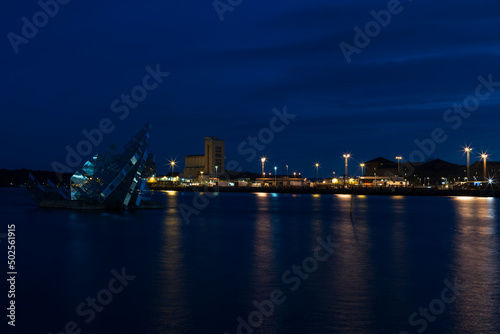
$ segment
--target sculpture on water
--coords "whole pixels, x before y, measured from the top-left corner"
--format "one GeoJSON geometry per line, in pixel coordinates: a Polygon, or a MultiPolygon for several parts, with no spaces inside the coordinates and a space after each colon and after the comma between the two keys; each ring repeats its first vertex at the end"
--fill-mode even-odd
{"type": "Polygon", "coordinates": [[[102,154],[98,154],[84,164],[71,178],[71,185],[69,193],[67,188],[56,187],[52,182],[48,181],[48,187],[43,187],[30,175],[31,183],[27,188],[32,197],[43,207],[119,209],[127,209],[151,207],[159,207],[159,205],[149,205],[151,193],[146,184],[146,179],[154,174],[154,157],[148,150],[151,124],[147,123],[119,152],[115,145],[111,146],[102,154]]]}

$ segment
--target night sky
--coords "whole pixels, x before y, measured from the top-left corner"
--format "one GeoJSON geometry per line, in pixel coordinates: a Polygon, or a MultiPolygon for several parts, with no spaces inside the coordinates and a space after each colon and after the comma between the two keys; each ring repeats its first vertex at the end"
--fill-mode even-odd
{"type": "Polygon", "coordinates": [[[285,167],[315,178],[314,162],[320,162],[320,178],[343,173],[343,152],[352,152],[351,172],[357,171],[360,162],[382,156],[392,159],[397,155],[414,160],[440,158],[451,162],[466,164],[460,146],[470,142],[476,153],[487,150],[492,160],[500,160],[500,137],[498,131],[500,116],[500,6],[499,0],[456,1],[414,1],[308,0],[296,1],[220,0],[216,11],[213,1],[60,1],[64,4],[46,6],[53,17],[38,13],[42,7],[34,0],[7,0],[1,13],[0,25],[2,33],[0,94],[3,124],[0,137],[3,149],[0,168],[25,168],[51,170],[54,160],[66,166],[66,146],[75,148],[85,137],[82,131],[97,128],[102,120],[112,128],[85,158],[105,150],[108,145],[115,143],[122,145],[148,121],[152,122],[151,150],[156,154],[159,173],[166,173],[168,160],[176,157],[181,168],[186,154],[203,154],[204,136],[215,136],[225,140],[227,161],[233,160],[244,170],[260,172],[260,155],[268,156],[267,170],[278,165],[278,173],[285,173],[285,167]],[[288,114],[297,115],[282,129],[280,122],[273,122],[273,140],[268,140],[270,124],[277,110],[282,113],[285,106],[288,114]],[[252,159],[247,139],[260,133],[267,143],[258,142],[257,157],[252,159]],[[143,101],[120,102],[122,94],[129,96],[133,90],[143,101]],[[428,150],[418,155],[415,140],[424,141],[428,150]],[[157,70],[157,81],[151,76],[144,82],[145,76],[157,70]],[[35,15],[39,27],[31,26],[35,15]],[[465,104],[468,109],[452,106],[465,104]]]}

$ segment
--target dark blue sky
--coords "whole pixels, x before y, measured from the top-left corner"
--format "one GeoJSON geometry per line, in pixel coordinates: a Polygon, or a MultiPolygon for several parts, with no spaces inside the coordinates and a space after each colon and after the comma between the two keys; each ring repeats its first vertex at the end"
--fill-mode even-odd
{"type": "MultiPolygon", "coordinates": [[[[1,13],[0,26],[4,36],[0,45],[1,62],[0,97],[4,124],[1,136],[3,150],[1,168],[28,168],[50,170],[54,160],[66,165],[66,145],[74,148],[85,138],[81,131],[95,129],[103,118],[111,119],[114,128],[90,154],[100,153],[111,143],[122,144],[149,120],[153,123],[151,148],[156,154],[160,172],[168,170],[163,166],[171,156],[182,163],[185,155],[203,153],[204,136],[216,136],[226,140],[226,160],[234,160],[246,170],[260,172],[260,161],[238,152],[238,145],[270,125],[273,107],[297,115],[260,153],[269,156],[269,167],[276,164],[283,173],[287,163],[290,170],[315,176],[314,161],[321,162],[320,177],[343,172],[342,152],[350,151],[353,156],[351,166],[378,156],[409,158],[418,147],[414,141],[431,138],[435,127],[444,130],[433,151],[421,153],[424,158],[438,157],[456,163],[466,163],[459,146],[469,142],[478,151],[487,149],[493,160],[500,160],[500,140],[498,134],[500,115],[500,85],[479,89],[482,99],[475,98],[480,76],[500,83],[500,3],[496,1],[404,1],[398,6],[392,1],[339,0],[275,1],[244,0],[224,13],[222,22],[211,1],[72,1],[59,7],[57,12],[45,22],[38,2],[7,0],[1,13]],[[113,112],[112,103],[143,83],[147,65],[154,69],[158,65],[168,76],[125,116],[123,112],[113,112]],[[352,55],[348,64],[339,45],[343,42],[355,46],[355,26],[365,31],[365,25],[375,19],[370,12],[385,10],[389,6],[394,13],[386,27],[371,24],[371,41],[352,55]],[[40,27],[37,33],[24,29],[30,38],[23,37],[23,16],[32,22],[34,13],[40,27]],[[471,103],[468,115],[446,110],[464,102],[471,103]]],[[[126,105],[118,100],[115,110],[126,105]]]]}

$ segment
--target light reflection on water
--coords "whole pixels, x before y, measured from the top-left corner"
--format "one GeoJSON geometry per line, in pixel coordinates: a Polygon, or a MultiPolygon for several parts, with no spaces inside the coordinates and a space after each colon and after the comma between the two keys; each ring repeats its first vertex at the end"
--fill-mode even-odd
{"type": "MultiPolygon", "coordinates": [[[[338,211],[337,216],[330,223],[332,236],[340,245],[333,254],[333,258],[328,264],[330,268],[330,278],[324,281],[328,284],[328,291],[324,296],[325,311],[322,315],[321,319],[326,325],[329,331],[337,332],[348,328],[354,332],[370,332],[374,322],[373,293],[368,292],[372,289],[370,280],[372,268],[368,254],[371,246],[369,227],[363,217],[364,213],[358,214],[354,212],[351,220],[350,211],[352,197],[349,195],[335,195],[332,204],[338,211]],[[356,307],[346,307],[346,305],[356,305],[356,307]],[[328,319],[329,314],[334,319],[328,319]]],[[[356,197],[357,202],[366,200],[356,197]]]]}
{"type": "MultiPolygon", "coordinates": [[[[272,230],[273,226],[270,209],[273,195],[269,196],[258,196],[256,199],[256,209],[254,229],[253,253],[252,260],[252,275],[254,278],[256,284],[253,286],[266,287],[272,288],[271,283],[273,280],[274,267],[276,259],[274,240],[274,234],[272,230]]],[[[259,296],[259,290],[254,291],[255,295],[258,299],[267,298],[267,296],[259,296]]]]}
{"type": "Polygon", "coordinates": [[[451,306],[455,321],[454,327],[457,332],[465,333],[480,332],[485,332],[498,330],[499,298],[498,283],[500,278],[499,271],[499,259],[498,240],[495,201],[493,198],[462,198],[456,197],[453,201],[455,209],[455,230],[453,236],[453,267],[458,281],[466,286],[456,302],[451,306]]]}
{"type": "Polygon", "coordinates": [[[155,199],[166,203],[166,211],[148,210],[131,213],[95,213],[40,210],[24,204],[5,208],[7,221],[15,217],[23,244],[19,257],[25,261],[19,283],[26,296],[20,295],[24,314],[31,319],[24,332],[53,332],[74,316],[75,305],[104,287],[111,269],[125,266],[137,277],[92,326],[83,331],[99,333],[107,329],[122,333],[237,333],[238,317],[246,318],[255,308],[252,303],[266,299],[275,288],[283,289],[287,298],[253,333],[398,333],[404,330],[414,334],[419,327],[409,325],[408,316],[439,296],[444,279],[456,279],[467,287],[427,329],[424,333],[455,333],[500,332],[500,269],[498,221],[499,200],[490,198],[416,197],[286,194],[252,194],[222,193],[210,199],[207,207],[190,216],[190,224],[185,223],[179,210],[181,204],[193,207],[194,192],[154,193],[155,199]],[[325,240],[328,236],[339,245],[328,260],[321,262],[294,293],[282,279],[283,273],[313,254],[319,238],[325,240]],[[44,300],[46,307],[42,310],[33,300],[44,300]],[[51,268],[52,276],[45,275],[46,268],[51,268]]]}
{"type": "MultiPolygon", "coordinates": [[[[164,289],[159,305],[166,304],[160,311],[164,314],[161,329],[183,328],[195,332],[197,327],[186,319],[219,316],[221,330],[236,331],[236,316],[244,318],[254,310],[252,302],[268,299],[270,292],[279,287],[287,294],[287,303],[276,308],[275,313],[258,328],[261,333],[302,333],[306,332],[359,333],[415,331],[420,327],[411,326],[408,321],[409,315],[439,296],[445,278],[451,281],[456,278],[468,287],[427,329],[428,333],[490,331],[498,330],[498,261],[497,218],[498,203],[495,199],[472,198],[442,198],[378,197],[342,195],[299,195],[254,193],[235,196],[224,194],[213,200],[204,212],[194,218],[188,230],[183,229],[170,194],[168,214],[170,221],[167,225],[166,241],[169,246],[164,251],[179,258],[166,262],[165,275],[171,286],[164,289]],[[202,236],[213,238],[209,245],[217,254],[234,253],[238,260],[231,263],[233,271],[248,272],[238,283],[229,279],[221,287],[216,280],[201,288],[192,283],[199,281],[189,276],[205,274],[192,267],[194,263],[186,258],[187,244],[182,245],[184,237],[196,239],[202,236]],[[319,237],[325,239],[328,235],[340,245],[328,261],[319,264],[317,271],[304,281],[296,292],[290,293],[290,285],[283,282],[282,275],[292,265],[301,264],[304,258],[311,255],[319,237]],[[216,309],[219,302],[227,303],[234,310],[225,317],[209,310],[212,306],[216,309]],[[236,241],[228,251],[228,238],[223,231],[229,231],[236,241]],[[189,275],[183,274],[185,267],[189,268],[189,275]],[[234,295],[224,293],[225,289],[233,291],[234,295]],[[217,295],[227,295],[218,302],[217,295]],[[192,312],[193,307],[204,311],[192,312]],[[210,298],[199,297],[208,294],[210,298]],[[171,251],[178,248],[177,254],[171,251]]],[[[205,259],[217,263],[225,259],[205,259]]],[[[186,200],[181,195],[177,200],[186,200]]]]}
{"type": "Polygon", "coordinates": [[[150,321],[159,321],[159,331],[169,331],[182,332],[188,330],[190,325],[189,323],[190,311],[188,293],[186,265],[186,255],[183,251],[182,246],[182,227],[181,218],[178,213],[177,209],[178,205],[178,199],[177,192],[166,191],[168,197],[166,210],[164,218],[164,226],[161,233],[163,242],[161,252],[159,253],[157,274],[149,278],[149,281],[156,287],[154,295],[153,308],[155,312],[150,315],[150,321]]]}

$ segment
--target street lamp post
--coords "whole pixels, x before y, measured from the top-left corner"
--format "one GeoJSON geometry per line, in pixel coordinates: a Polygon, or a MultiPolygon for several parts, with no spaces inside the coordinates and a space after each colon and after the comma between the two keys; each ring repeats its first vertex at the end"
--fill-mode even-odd
{"type": "Polygon", "coordinates": [[[172,168],[172,180],[173,182],[174,174],[175,161],[171,161],[170,163],[172,168]]]}
{"type": "Polygon", "coordinates": [[[217,165],[215,166],[216,172],[216,181],[218,178],[218,166],[217,165]]]}
{"type": "Polygon", "coordinates": [[[344,183],[344,188],[346,185],[346,180],[348,173],[348,159],[351,157],[350,154],[343,154],[343,156],[345,159],[345,166],[344,183]]]}
{"type": "Polygon", "coordinates": [[[277,178],[276,180],[277,167],[276,166],[274,167],[275,173],[275,186],[277,186],[277,178]]]}
{"type": "Polygon", "coordinates": [[[470,153],[472,150],[473,149],[468,146],[464,148],[465,153],[466,151],[467,157],[467,182],[469,182],[470,178],[470,153]]]}
{"type": "Polygon", "coordinates": [[[288,165],[286,165],[286,169],[287,177],[288,179],[288,165]]]}
{"type": "Polygon", "coordinates": [[[265,176],[265,172],[264,165],[266,161],[266,158],[264,157],[261,158],[262,166],[262,174],[264,178],[265,176]]]}
{"type": "Polygon", "coordinates": [[[360,165],[361,169],[361,176],[364,176],[364,171],[365,163],[361,163],[360,165]]]}
{"type": "Polygon", "coordinates": [[[319,163],[315,163],[315,165],[317,172],[316,183],[318,183],[318,175],[319,163]]]}
{"type": "Polygon", "coordinates": [[[486,154],[482,154],[481,157],[482,158],[484,163],[483,166],[483,181],[487,181],[487,167],[486,162],[488,155],[486,154]]]}
{"type": "Polygon", "coordinates": [[[402,157],[401,156],[397,156],[395,157],[398,162],[398,176],[402,175],[401,174],[400,169],[400,162],[402,159],[402,157]]]}

